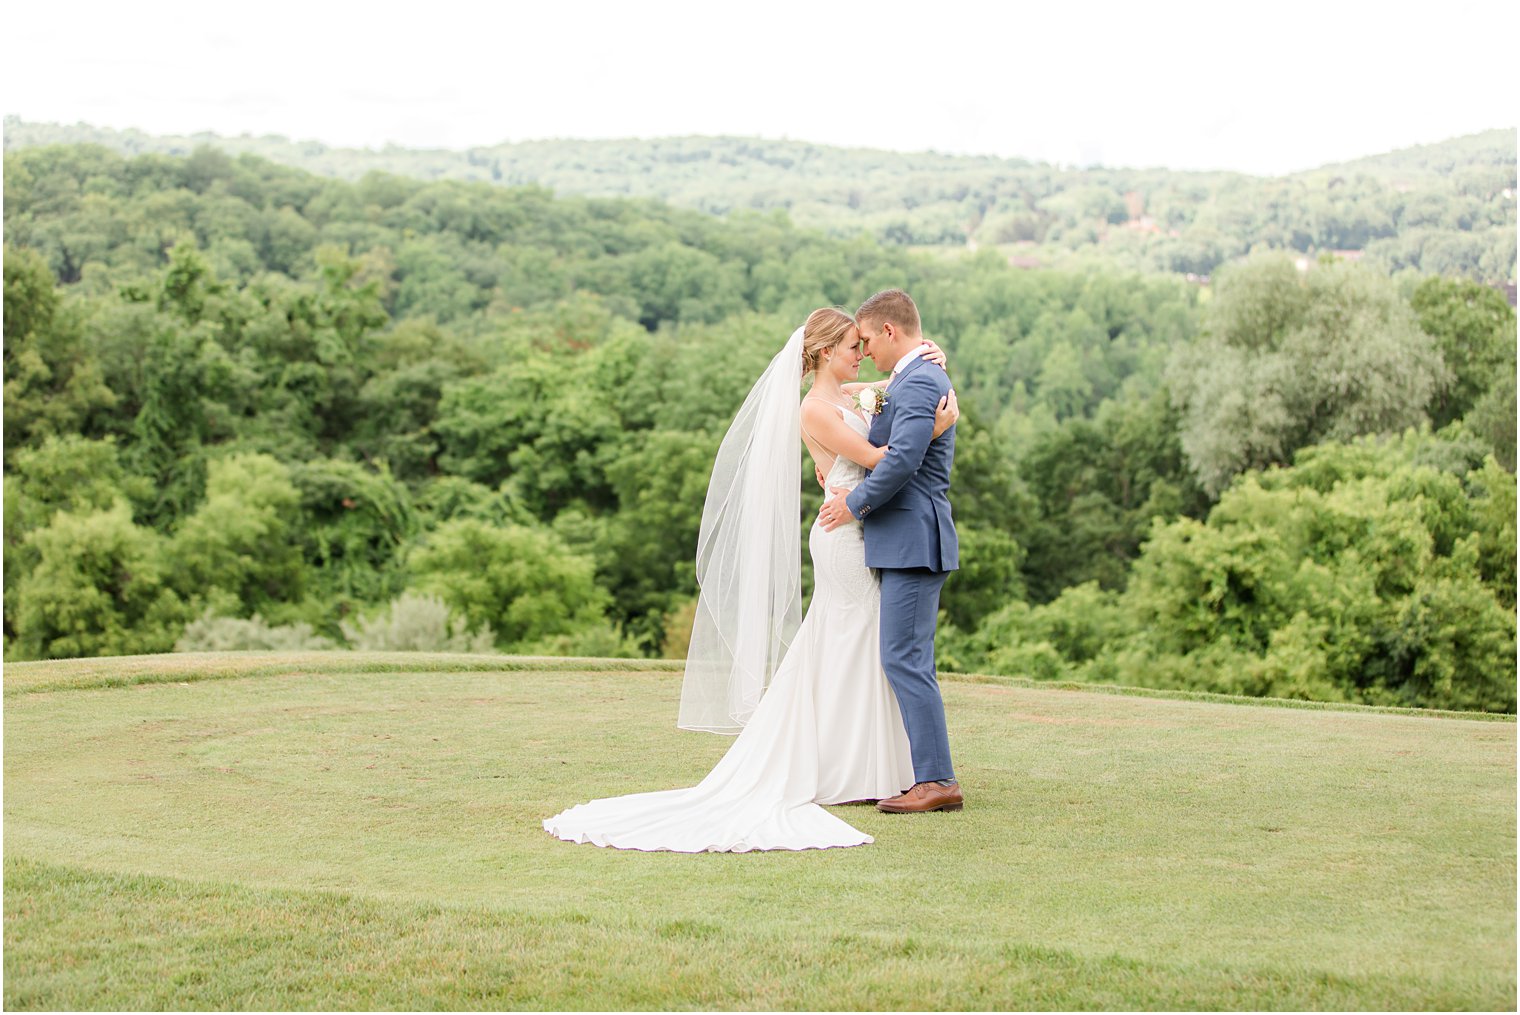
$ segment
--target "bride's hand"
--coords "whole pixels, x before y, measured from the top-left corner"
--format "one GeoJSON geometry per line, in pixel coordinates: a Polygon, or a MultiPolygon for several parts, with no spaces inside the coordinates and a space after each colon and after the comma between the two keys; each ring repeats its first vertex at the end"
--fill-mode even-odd
{"type": "Polygon", "coordinates": [[[934,341],[923,339],[921,357],[928,360],[941,368],[945,368],[947,363],[947,355],[934,341]]]}
{"type": "Polygon", "coordinates": [[[941,399],[936,409],[933,437],[937,438],[957,422],[959,418],[958,402],[954,391],[952,388],[947,395],[941,399]]]}

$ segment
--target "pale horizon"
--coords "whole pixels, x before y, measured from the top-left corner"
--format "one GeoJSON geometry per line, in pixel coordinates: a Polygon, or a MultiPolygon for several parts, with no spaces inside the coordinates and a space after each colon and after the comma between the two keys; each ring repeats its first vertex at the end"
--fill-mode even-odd
{"type": "Polygon", "coordinates": [[[87,125],[159,135],[275,136],[337,148],[462,150],[531,141],[722,136],[799,141],[835,147],[998,157],[1062,166],[1222,171],[1273,177],[1517,124],[1511,52],[1520,21],[1515,5],[1487,0],[1451,3],[1416,25],[1364,0],[1335,4],[1286,0],[1268,10],[1224,8],[1195,1],[1145,5],[1099,2],[1068,8],[949,0],[929,15],[900,0],[774,3],[761,14],[683,1],[633,7],[603,2],[485,7],[440,0],[425,9],[384,3],[361,8],[271,0],[252,12],[172,0],[127,7],[89,0],[65,9],[31,5],[8,14],[10,44],[0,68],[3,111],[29,122],[87,125]]]}
{"type": "Polygon", "coordinates": [[[276,132],[230,134],[210,130],[153,132],[139,127],[76,121],[72,123],[34,120],[7,112],[6,119],[15,116],[25,124],[65,127],[83,127],[127,133],[135,131],[150,137],[196,139],[207,137],[230,141],[241,140],[278,139],[294,145],[317,144],[329,150],[382,153],[388,149],[418,152],[461,153],[511,144],[643,142],[689,139],[725,139],[806,144],[848,150],[877,150],[904,155],[930,154],[966,158],[984,158],[1020,161],[1062,169],[1099,169],[1121,171],[1158,170],[1189,173],[1238,173],[1255,176],[1284,176],[1415,148],[1433,145],[1498,130],[1516,130],[1509,126],[1496,126],[1377,151],[1372,151],[1276,173],[1247,173],[1243,170],[1106,163],[1087,164],[1056,163],[1024,156],[975,151],[958,152],[927,148],[909,150],[883,148],[878,145],[846,145],[809,138],[780,136],[770,137],[754,134],[678,134],[654,136],[548,137],[506,140],[459,147],[402,145],[392,142],[376,145],[339,145],[319,137],[293,136],[276,132]]]}

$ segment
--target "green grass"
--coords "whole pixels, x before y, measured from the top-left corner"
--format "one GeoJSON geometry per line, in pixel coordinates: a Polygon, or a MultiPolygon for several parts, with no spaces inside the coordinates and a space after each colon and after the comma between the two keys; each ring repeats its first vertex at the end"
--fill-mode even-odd
{"type": "Polygon", "coordinates": [[[954,679],[945,682],[951,734],[969,804],[963,813],[892,817],[858,805],[834,810],[878,841],[852,850],[701,856],[629,853],[564,844],[541,831],[541,818],[585,798],[695,783],[730,741],[672,728],[680,676],[662,663],[398,655],[251,654],[87,660],[5,668],[5,1007],[10,1008],[735,1008],[766,1009],[1209,1008],[1512,1009],[1515,1005],[1515,723],[1358,710],[1309,710],[954,679]]]}

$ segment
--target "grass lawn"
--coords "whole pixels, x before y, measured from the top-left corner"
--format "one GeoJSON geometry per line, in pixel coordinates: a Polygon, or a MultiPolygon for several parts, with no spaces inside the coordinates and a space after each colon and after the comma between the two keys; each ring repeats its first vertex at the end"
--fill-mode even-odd
{"type": "Polygon", "coordinates": [[[680,675],[667,663],[313,652],[147,657],[7,665],[4,678],[5,1008],[673,1008],[836,1009],[1199,1008],[1512,1009],[1516,1006],[1516,728],[1512,720],[1246,705],[1198,696],[1173,698],[951,679],[944,684],[953,747],[968,803],[961,814],[887,816],[859,804],[832,809],[878,841],[846,850],[696,856],[620,852],[558,842],[540,829],[543,817],[592,797],[694,784],[731,741],[674,729],[680,675]]]}

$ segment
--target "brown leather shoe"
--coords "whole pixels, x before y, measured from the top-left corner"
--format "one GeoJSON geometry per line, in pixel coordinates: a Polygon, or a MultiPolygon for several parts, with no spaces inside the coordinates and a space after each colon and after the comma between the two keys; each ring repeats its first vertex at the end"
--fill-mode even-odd
{"type": "Polygon", "coordinates": [[[917,783],[903,794],[877,802],[877,810],[888,813],[914,813],[940,810],[945,811],[960,811],[963,807],[963,796],[959,783],[946,786],[938,782],[917,783]]]}

